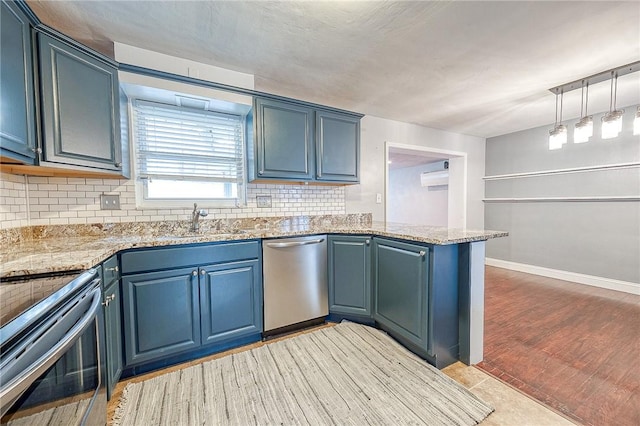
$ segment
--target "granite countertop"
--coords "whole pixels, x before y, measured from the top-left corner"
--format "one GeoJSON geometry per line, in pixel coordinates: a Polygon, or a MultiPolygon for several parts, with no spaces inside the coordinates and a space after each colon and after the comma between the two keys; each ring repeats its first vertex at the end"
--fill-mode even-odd
{"type": "Polygon", "coordinates": [[[344,234],[381,236],[431,244],[442,245],[472,242],[507,236],[508,232],[494,231],[480,231],[379,222],[371,222],[371,215],[344,215],[328,217],[292,218],[241,220],[232,223],[203,223],[200,234],[188,232],[188,223],[183,222],[167,223],[131,223],[66,226],[32,227],[28,234],[8,243],[4,241],[0,250],[0,279],[56,272],[66,272],[89,269],[114,254],[125,249],[199,243],[297,236],[317,234],[344,234]]]}

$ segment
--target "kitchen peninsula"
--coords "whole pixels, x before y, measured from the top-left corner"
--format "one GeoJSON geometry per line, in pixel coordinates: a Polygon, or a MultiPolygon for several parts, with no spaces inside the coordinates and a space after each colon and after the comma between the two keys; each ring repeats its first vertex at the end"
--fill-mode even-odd
{"type": "MultiPolygon", "coordinates": [[[[353,318],[343,312],[330,310],[330,319],[368,320],[388,332],[402,343],[440,368],[458,359],[470,365],[482,361],[482,347],[484,296],[484,244],[487,239],[507,236],[507,232],[479,231],[376,222],[372,222],[370,214],[341,215],[212,220],[203,220],[199,234],[190,233],[188,221],[162,222],[139,222],[58,226],[35,226],[2,231],[2,248],[0,252],[0,279],[4,281],[39,274],[85,270],[97,266],[115,254],[120,262],[122,253],[156,250],[157,254],[169,248],[208,248],[243,242],[255,242],[262,239],[310,235],[327,235],[330,241],[344,242],[352,247],[367,247],[370,276],[367,292],[372,309],[368,319],[358,315],[353,318]],[[416,281],[412,271],[416,271],[421,281],[416,281]],[[362,246],[354,245],[360,237],[362,246]]],[[[336,264],[329,259],[329,275],[340,272],[336,264]]],[[[346,252],[336,251],[334,255],[345,257],[346,252]]],[[[262,258],[258,250],[255,258],[262,258]]]]}

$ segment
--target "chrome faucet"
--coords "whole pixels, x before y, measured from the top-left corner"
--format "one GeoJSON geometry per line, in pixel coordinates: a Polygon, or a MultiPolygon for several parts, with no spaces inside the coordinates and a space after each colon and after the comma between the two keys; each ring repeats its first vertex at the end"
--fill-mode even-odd
{"type": "Polygon", "coordinates": [[[207,211],[203,209],[199,210],[197,208],[197,203],[194,203],[194,208],[192,214],[191,232],[198,232],[199,230],[199,218],[201,217],[205,217],[208,215],[207,211]]]}

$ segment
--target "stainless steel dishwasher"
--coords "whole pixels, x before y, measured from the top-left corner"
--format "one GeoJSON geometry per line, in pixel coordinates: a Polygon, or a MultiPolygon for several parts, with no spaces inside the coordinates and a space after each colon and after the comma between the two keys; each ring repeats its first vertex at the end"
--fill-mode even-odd
{"type": "Polygon", "coordinates": [[[264,326],[265,334],[275,334],[268,332],[285,327],[296,325],[328,315],[327,247],[325,234],[303,237],[263,240],[263,256],[264,316],[264,326]]]}

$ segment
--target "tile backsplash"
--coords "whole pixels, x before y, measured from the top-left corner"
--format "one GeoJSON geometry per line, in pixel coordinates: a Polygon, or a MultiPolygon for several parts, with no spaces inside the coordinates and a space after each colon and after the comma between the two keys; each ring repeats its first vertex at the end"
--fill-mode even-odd
{"type": "MultiPolygon", "coordinates": [[[[26,176],[0,173],[0,230],[25,226],[97,223],[132,222],[141,222],[171,220],[184,220],[190,218],[192,208],[137,209],[135,205],[135,186],[133,180],[125,180],[26,176]],[[100,197],[102,193],[120,195],[120,210],[100,210],[100,197]]],[[[230,219],[254,217],[320,215],[345,214],[345,192],[342,186],[247,184],[247,206],[232,208],[207,209],[210,215],[203,219],[230,219]],[[267,208],[257,206],[256,197],[260,195],[271,196],[272,204],[267,208]]]]}

